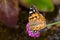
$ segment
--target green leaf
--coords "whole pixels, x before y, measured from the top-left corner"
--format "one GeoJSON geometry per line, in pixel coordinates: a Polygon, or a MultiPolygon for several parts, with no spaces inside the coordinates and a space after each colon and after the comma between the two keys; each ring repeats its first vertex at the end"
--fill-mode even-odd
{"type": "Polygon", "coordinates": [[[47,11],[45,12],[52,11],[54,10],[54,8],[53,4],[51,0],[22,0],[22,2],[26,5],[30,7],[30,6],[35,5],[38,10],[43,11],[47,11]]]}

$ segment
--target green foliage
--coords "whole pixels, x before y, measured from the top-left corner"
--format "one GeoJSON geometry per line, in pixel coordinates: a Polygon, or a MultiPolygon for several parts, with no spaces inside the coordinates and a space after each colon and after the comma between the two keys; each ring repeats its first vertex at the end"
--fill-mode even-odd
{"type": "Polygon", "coordinates": [[[35,5],[37,9],[39,9],[41,11],[53,11],[54,9],[54,8],[53,4],[51,0],[22,0],[22,2],[29,6],[29,7],[33,5],[35,5]]]}

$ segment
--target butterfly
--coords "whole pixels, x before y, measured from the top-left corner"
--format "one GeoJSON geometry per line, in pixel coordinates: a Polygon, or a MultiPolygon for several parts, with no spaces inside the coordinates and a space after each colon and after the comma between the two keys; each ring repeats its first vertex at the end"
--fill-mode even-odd
{"type": "Polygon", "coordinates": [[[29,24],[30,28],[29,26],[30,30],[35,31],[37,31],[45,28],[46,26],[46,20],[44,16],[40,13],[39,12],[33,5],[31,8],[30,6],[29,13],[28,21],[29,19],[29,24]]]}

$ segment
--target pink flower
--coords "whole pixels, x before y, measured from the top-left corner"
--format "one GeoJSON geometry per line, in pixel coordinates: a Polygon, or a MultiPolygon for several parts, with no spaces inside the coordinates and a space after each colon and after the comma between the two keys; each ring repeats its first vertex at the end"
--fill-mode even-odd
{"type": "Polygon", "coordinates": [[[40,36],[40,32],[38,31],[34,33],[34,32],[30,30],[29,25],[29,23],[27,23],[26,27],[26,31],[30,37],[39,37],[40,36]]]}

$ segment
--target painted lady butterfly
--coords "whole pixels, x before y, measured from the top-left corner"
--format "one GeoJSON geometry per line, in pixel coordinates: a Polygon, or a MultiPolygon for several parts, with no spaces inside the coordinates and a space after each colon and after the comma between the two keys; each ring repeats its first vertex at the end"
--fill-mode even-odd
{"type": "Polygon", "coordinates": [[[35,7],[31,7],[29,11],[29,18],[28,18],[30,26],[29,24],[30,28],[30,30],[34,31],[33,30],[35,31],[40,30],[46,27],[46,21],[44,16],[38,12],[36,8],[35,7]]]}

